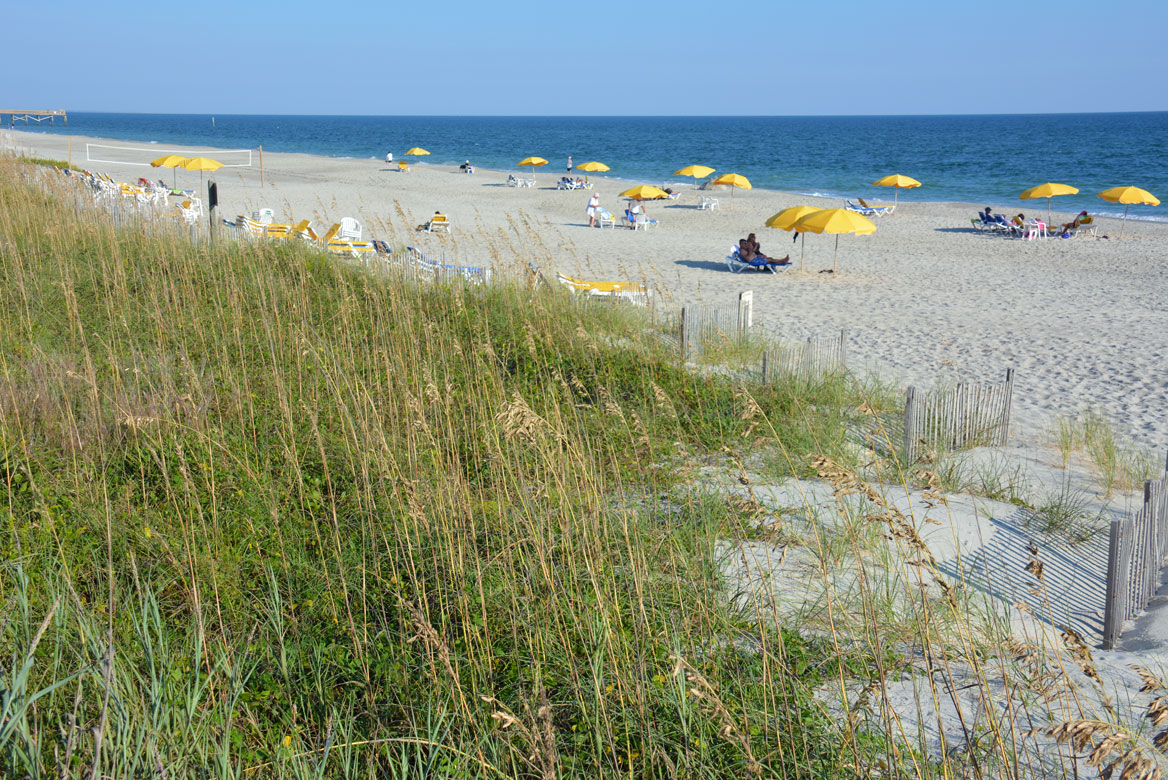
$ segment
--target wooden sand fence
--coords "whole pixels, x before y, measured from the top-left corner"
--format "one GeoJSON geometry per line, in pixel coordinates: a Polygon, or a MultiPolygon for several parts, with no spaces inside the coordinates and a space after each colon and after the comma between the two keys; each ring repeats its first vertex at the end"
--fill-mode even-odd
{"type": "Polygon", "coordinates": [[[680,359],[684,361],[701,350],[705,344],[741,341],[748,337],[752,327],[753,301],[753,291],[746,291],[739,294],[736,307],[717,307],[701,305],[691,305],[682,307],[675,320],[669,318],[665,327],[677,334],[680,359]]]}
{"type": "Polygon", "coordinates": [[[781,377],[796,377],[809,379],[829,373],[847,371],[847,329],[841,329],[838,337],[809,337],[804,341],[794,341],[763,352],[761,370],[762,381],[766,383],[781,377]]]}
{"type": "Polygon", "coordinates": [[[1113,649],[1123,630],[1125,621],[1134,617],[1148,605],[1158,589],[1161,581],[1161,568],[1168,550],[1168,457],[1164,473],[1159,479],[1145,481],[1143,504],[1131,516],[1113,519],[1110,526],[1103,635],[1103,650],[1113,649]]]}
{"type": "Polygon", "coordinates": [[[918,394],[912,385],[907,389],[904,420],[904,447],[906,460],[911,463],[925,450],[954,450],[975,446],[1004,446],[1007,442],[1013,386],[1014,369],[1007,369],[1005,381],[993,384],[971,383],[958,383],[954,389],[918,394]]]}

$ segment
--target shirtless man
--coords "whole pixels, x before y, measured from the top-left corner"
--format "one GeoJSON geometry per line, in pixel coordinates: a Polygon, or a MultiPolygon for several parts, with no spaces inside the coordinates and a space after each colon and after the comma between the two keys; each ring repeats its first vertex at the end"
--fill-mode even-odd
{"type": "Polygon", "coordinates": [[[789,255],[779,259],[771,258],[762,253],[760,245],[753,232],[745,239],[740,240],[739,245],[739,253],[742,260],[749,263],[754,261],[757,258],[762,258],[766,264],[775,265],[786,265],[790,263],[789,255]]]}

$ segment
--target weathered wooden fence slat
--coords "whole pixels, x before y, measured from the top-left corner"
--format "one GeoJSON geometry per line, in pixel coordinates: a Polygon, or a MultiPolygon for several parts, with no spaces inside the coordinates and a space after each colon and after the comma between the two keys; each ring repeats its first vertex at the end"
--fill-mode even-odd
{"type": "Polygon", "coordinates": [[[906,395],[904,445],[906,458],[910,461],[915,460],[924,448],[953,449],[981,445],[1005,445],[1008,439],[1010,406],[1012,397],[1013,369],[1008,369],[1005,381],[994,385],[959,383],[951,390],[923,394],[910,387],[906,395]]]}
{"type": "Polygon", "coordinates": [[[1125,621],[1134,617],[1147,607],[1159,588],[1161,568],[1168,553],[1168,457],[1160,479],[1145,481],[1143,503],[1130,517],[1115,518],[1110,524],[1103,633],[1103,649],[1112,650],[1121,635],[1125,621]]]}

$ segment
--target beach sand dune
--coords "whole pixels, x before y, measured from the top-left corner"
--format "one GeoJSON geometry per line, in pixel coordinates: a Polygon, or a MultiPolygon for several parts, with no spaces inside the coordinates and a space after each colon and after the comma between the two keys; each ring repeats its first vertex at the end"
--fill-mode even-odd
{"type": "MultiPolygon", "coordinates": [[[[876,220],[876,234],[840,237],[838,280],[818,271],[832,266],[833,237],[808,235],[806,272],[798,272],[800,245],[789,234],[762,227],[767,217],[791,205],[842,206],[838,201],[760,190],[734,192],[718,192],[720,211],[698,210],[698,195],[685,181],[671,185],[683,192],[677,201],[649,204],[649,215],[661,223],[649,231],[589,229],[585,212],[589,192],[555,190],[559,171],[536,172],[537,188],[505,187],[507,172],[483,170],[469,176],[452,167],[412,163],[409,174],[389,169],[383,161],[266,153],[263,189],[258,169],[225,169],[217,173],[223,217],[270,206],[282,221],[311,217],[320,229],[345,216],[357,216],[371,235],[461,263],[508,265],[527,263],[585,278],[633,278],[656,286],[671,305],[699,303],[732,305],[739,291],[754,290],[755,324],[770,334],[800,338],[848,331],[850,366],[869,369],[900,384],[924,388],[963,380],[996,381],[1015,367],[1014,429],[1032,437],[1050,428],[1056,416],[1096,407],[1141,444],[1161,450],[1168,442],[1168,224],[1128,221],[1122,241],[1118,240],[1119,220],[1100,219],[1100,238],[1010,240],[976,231],[969,225],[980,204],[904,202],[894,215],[876,220]],[[722,261],[733,243],[753,231],[769,256],[791,255],[796,268],[780,274],[729,273],[722,261]],[[413,229],[437,210],[450,215],[454,228],[450,237],[418,233],[413,229]]],[[[66,137],[5,130],[0,143],[30,156],[66,159],[66,137]]],[[[136,166],[82,162],[84,142],[129,143],[73,137],[74,163],[131,182],[142,176],[170,181],[170,172],[136,166]]],[[[619,216],[625,205],[617,196],[630,182],[593,176],[603,206],[619,216]]],[[[198,175],[179,171],[179,186],[197,186],[198,175]]],[[[1056,213],[1053,222],[1069,221],[1073,215],[1056,213]]]]}

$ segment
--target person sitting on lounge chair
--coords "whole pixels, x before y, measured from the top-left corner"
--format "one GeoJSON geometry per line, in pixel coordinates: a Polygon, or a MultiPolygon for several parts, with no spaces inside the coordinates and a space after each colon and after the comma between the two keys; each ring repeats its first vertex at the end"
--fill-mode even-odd
{"type": "Polygon", "coordinates": [[[762,253],[760,245],[756,239],[755,234],[751,233],[748,237],[739,241],[739,255],[742,261],[751,264],[759,264],[760,262],[771,265],[786,265],[790,263],[789,255],[780,259],[771,258],[762,253]]]}
{"type": "Polygon", "coordinates": [[[1086,222],[1090,222],[1091,221],[1086,210],[1082,210],[1071,222],[1060,225],[1059,234],[1066,234],[1076,229],[1086,222]]]}
{"type": "Polygon", "coordinates": [[[1024,228],[1025,224],[1025,218],[1024,214],[1020,213],[1013,218],[1012,223],[1015,226],[1019,228],[1024,228]]]}

